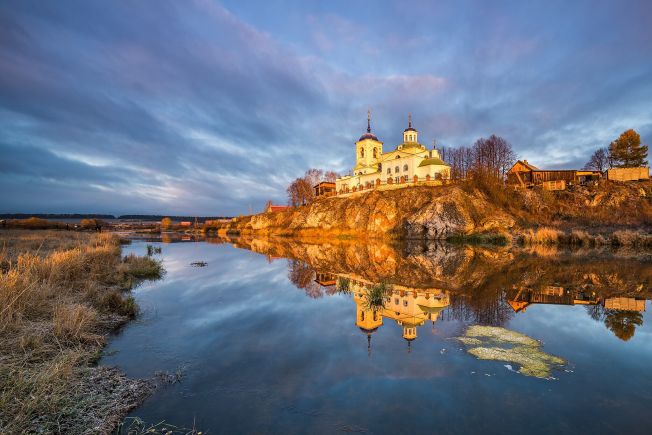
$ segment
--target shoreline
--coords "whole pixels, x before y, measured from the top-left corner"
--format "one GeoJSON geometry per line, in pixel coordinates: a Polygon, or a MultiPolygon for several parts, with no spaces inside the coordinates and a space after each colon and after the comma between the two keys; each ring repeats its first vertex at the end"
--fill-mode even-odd
{"type": "Polygon", "coordinates": [[[160,262],[149,257],[122,254],[123,240],[112,234],[103,234],[44,231],[9,231],[0,231],[2,272],[0,276],[0,298],[3,308],[0,318],[0,425],[0,432],[14,433],[24,431],[70,433],[111,433],[122,421],[129,411],[141,404],[156,388],[155,381],[147,379],[130,379],[117,368],[97,366],[109,337],[138,316],[138,307],[130,292],[143,281],[160,278],[164,272],[160,262]]]}

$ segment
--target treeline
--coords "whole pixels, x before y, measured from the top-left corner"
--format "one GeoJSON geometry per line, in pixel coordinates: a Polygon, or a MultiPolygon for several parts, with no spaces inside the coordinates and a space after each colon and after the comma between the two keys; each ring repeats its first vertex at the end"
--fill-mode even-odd
{"type": "Polygon", "coordinates": [[[43,214],[11,213],[6,214],[0,214],[0,219],[27,219],[33,217],[44,219],[115,219],[115,215],[105,214],[43,214]]]}
{"type": "Polygon", "coordinates": [[[440,151],[441,158],[451,167],[451,179],[458,180],[481,176],[498,179],[503,179],[506,173],[516,161],[516,155],[513,150],[511,144],[501,137],[492,134],[489,138],[480,138],[471,146],[449,147],[443,147],[440,151]]]}
{"type": "Polygon", "coordinates": [[[613,168],[640,167],[647,166],[648,162],[646,159],[648,152],[648,146],[641,144],[640,136],[634,129],[629,129],[621,134],[618,139],[614,140],[606,147],[602,147],[597,149],[585,165],[583,169],[603,172],[608,169],[613,168]]]}
{"type": "Polygon", "coordinates": [[[225,219],[230,219],[233,217],[227,216],[182,216],[160,215],[122,215],[118,217],[118,219],[127,220],[157,221],[160,221],[165,218],[168,218],[173,221],[189,221],[194,222],[196,218],[198,223],[203,223],[207,221],[225,219]]]}

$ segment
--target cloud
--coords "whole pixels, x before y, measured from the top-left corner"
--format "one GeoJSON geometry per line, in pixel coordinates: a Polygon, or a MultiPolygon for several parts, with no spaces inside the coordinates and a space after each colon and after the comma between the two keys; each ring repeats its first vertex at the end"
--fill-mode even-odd
{"type": "Polygon", "coordinates": [[[389,148],[398,142],[410,111],[425,144],[436,138],[441,143],[460,146],[495,132],[513,143],[518,154],[542,166],[565,167],[581,165],[595,147],[604,145],[626,128],[639,129],[645,143],[651,140],[652,38],[642,18],[651,6],[637,1],[624,11],[613,5],[579,1],[560,12],[560,4],[526,5],[508,2],[495,6],[418,2],[405,9],[394,3],[331,5],[320,8],[296,2],[287,7],[198,0],[182,4],[162,0],[155,8],[141,2],[63,2],[9,1],[0,13],[0,212],[97,211],[117,213],[238,214],[260,209],[267,199],[284,202],[286,184],[312,166],[345,171],[353,164],[353,143],[364,129],[367,107],[373,109],[373,128],[389,148]]]}

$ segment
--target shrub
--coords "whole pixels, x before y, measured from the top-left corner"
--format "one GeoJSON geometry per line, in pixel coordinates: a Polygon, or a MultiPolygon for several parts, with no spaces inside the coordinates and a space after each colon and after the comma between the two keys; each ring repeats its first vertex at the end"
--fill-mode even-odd
{"type": "Polygon", "coordinates": [[[523,242],[526,244],[541,244],[545,245],[558,243],[563,235],[561,231],[551,228],[547,227],[542,227],[536,230],[530,229],[526,231],[523,235],[523,242]]]}
{"type": "Polygon", "coordinates": [[[614,232],[613,236],[612,243],[619,246],[640,246],[638,247],[652,246],[652,234],[648,234],[640,232],[623,230],[614,232]]]}
{"type": "Polygon", "coordinates": [[[392,286],[384,282],[376,284],[369,288],[365,297],[365,306],[370,309],[375,310],[382,309],[386,297],[392,290],[392,286]]]}
{"type": "Polygon", "coordinates": [[[594,243],[594,238],[585,231],[581,230],[573,230],[570,235],[569,242],[570,244],[587,246],[594,243]]]}
{"type": "Polygon", "coordinates": [[[125,296],[120,290],[111,290],[101,294],[99,301],[97,302],[98,308],[103,312],[109,314],[115,314],[130,318],[134,318],[139,314],[139,309],[133,297],[131,296],[125,296]]]}

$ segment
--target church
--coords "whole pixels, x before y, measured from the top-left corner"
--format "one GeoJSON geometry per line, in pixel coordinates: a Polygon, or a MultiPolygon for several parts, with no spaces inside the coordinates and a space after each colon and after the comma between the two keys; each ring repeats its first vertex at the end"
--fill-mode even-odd
{"type": "Polygon", "coordinates": [[[350,174],[336,179],[336,191],[338,195],[377,188],[382,189],[390,189],[419,184],[434,185],[440,185],[450,178],[450,167],[441,159],[438,149],[429,150],[418,141],[418,132],[412,125],[411,114],[408,118],[408,126],[403,133],[403,142],[399,144],[392,150],[385,153],[383,149],[383,144],[371,130],[371,115],[368,111],[368,121],[367,130],[356,143],[356,164],[350,174]]]}

